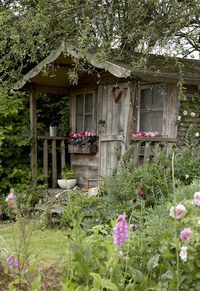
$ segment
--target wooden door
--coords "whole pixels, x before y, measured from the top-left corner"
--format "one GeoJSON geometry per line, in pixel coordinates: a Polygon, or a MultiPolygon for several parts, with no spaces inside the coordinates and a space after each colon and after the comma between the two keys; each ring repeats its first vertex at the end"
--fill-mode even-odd
{"type": "Polygon", "coordinates": [[[129,83],[128,83],[118,85],[123,90],[123,94],[117,104],[114,100],[112,92],[114,85],[105,86],[101,88],[101,94],[99,94],[99,134],[99,177],[104,178],[110,176],[113,172],[118,166],[122,155],[126,150],[130,127],[130,118],[132,110],[131,102],[130,97],[130,87],[129,83]]]}

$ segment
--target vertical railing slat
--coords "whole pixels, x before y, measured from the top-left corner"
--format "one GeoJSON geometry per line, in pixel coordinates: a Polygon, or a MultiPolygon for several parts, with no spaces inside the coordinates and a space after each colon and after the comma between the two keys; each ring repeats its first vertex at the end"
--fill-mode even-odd
{"type": "Polygon", "coordinates": [[[44,180],[45,184],[48,184],[48,141],[49,140],[45,139],[43,141],[43,168],[44,180]]]}
{"type": "Polygon", "coordinates": [[[62,174],[63,168],[67,167],[66,166],[66,162],[65,149],[65,140],[61,140],[61,172],[62,174]]]}
{"type": "Polygon", "coordinates": [[[52,184],[53,188],[56,188],[57,186],[57,160],[56,145],[56,140],[54,139],[52,139],[52,184]]]}
{"type": "Polygon", "coordinates": [[[149,162],[150,158],[151,150],[151,142],[146,142],[145,145],[144,156],[143,161],[143,165],[148,162],[149,162]]]}

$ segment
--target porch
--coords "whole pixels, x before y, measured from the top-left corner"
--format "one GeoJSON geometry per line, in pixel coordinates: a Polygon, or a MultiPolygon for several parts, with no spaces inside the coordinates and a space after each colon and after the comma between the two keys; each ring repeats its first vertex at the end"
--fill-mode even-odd
{"type": "MultiPolygon", "coordinates": [[[[62,170],[66,165],[70,159],[67,158],[69,154],[68,150],[67,137],[57,136],[37,136],[38,147],[42,150],[42,165],[43,171],[44,183],[53,188],[57,188],[57,180],[62,170]]],[[[135,166],[141,166],[146,163],[151,162],[157,150],[159,149],[163,151],[167,154],[172,147],[176,145],[177,140],[176,138],[162,137],[132,137],[130,142],[131,154],[135,166]]],[[[97,176],[87,180],[86,184],[88,188],[92,186],[91,182],[99,182],[103,178],[98,174],[97,176]]],[[[122,139],[121,144],[122,146],[123,141],[122,139]]]]}
{"type": "Polygon", "coordinates": [[[176,146],[177,140],[177,138],[161,137],[157,136],[159,137],[132,137],[131,140],[131,144],[132,158],[135,165],[136,166],[140,166],[151,161],[158,150],[163,150],[167,155],[172,148],[172,147],[176,146]]]}

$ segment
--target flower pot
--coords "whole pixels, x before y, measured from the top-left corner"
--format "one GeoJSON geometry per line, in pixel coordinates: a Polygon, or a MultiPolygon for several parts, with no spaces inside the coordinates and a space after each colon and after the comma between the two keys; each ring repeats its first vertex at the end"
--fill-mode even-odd
{"type": "Polygon", "coordinates": [[[63,189],[70,189],[74,188],[77,182],[77,179],[58,179],[57,182],[60,188],[63,189]]]}

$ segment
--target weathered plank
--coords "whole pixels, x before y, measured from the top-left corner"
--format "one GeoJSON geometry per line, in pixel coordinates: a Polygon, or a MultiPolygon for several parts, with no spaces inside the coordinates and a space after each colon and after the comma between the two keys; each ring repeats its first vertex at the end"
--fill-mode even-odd
{"type": "Polygon", "coordinates": [[[61,145],[61,174],[63,170],[66,166],[66,161],[65,146],[65,141],[63,138],[61,141],[60,147],[61,145]]]}
{"type": "Polygon", "coordinates": [[[34,86],[31,87],[30,106],[30,121],[31,139],[31,168],[32,180],[32,184],[34,188],[37,186],[37,111],[36,104],[37,92],[34,86]]]}
{"type": "Polygon", "coordinates": [[[44,180],[45,184],[48,184],[48,140],[46,139],[44,140],[43,141],[43,168],[44,180]]]}
{"type": "Polygon", "coordinates": [[[56,139],[52,140],[52,184],[53,188],[56,188],[57,186],[57,160],[56,145],[56,140],[54,140],[56,139]]]}

